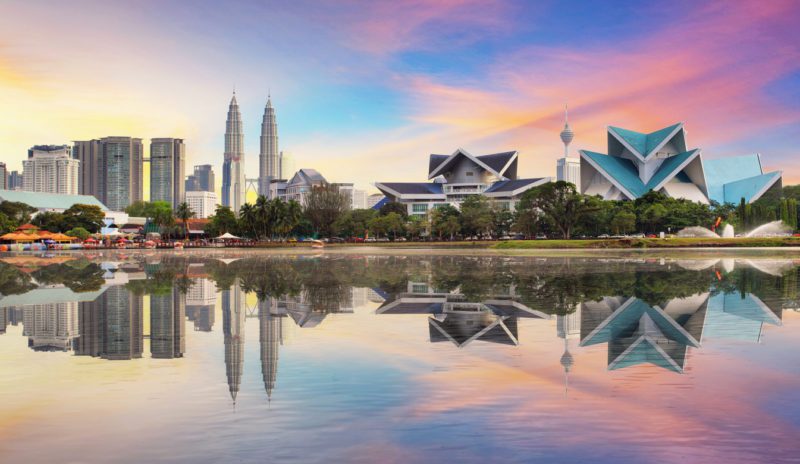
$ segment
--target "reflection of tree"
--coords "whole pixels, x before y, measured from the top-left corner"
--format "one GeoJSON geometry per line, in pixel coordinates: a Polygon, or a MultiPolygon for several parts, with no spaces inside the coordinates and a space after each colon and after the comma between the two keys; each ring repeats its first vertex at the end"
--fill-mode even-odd
{"type": "Polygon", "coordinates": [[[37,287],[36,286],[29,275],[22,272],[13,266],[3,262],[0,262],[0,294],[5,295],[12,295],[25,293],[37,287]]]}
{"type": "Polygon", "coordinates": [[[76,260],[65,263],[54,264],[42,267],[32,273],[32,277],[42,284],[49,285],[63,285],[78,293],[96,291],[100,289],[105,282],[103,269],[97,264],[85,260],[76,260]]]}

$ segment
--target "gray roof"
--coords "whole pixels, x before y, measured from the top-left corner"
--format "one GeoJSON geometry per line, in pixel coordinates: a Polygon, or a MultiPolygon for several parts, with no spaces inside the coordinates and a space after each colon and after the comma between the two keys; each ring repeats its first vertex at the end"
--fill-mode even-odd
{"type": "Polygon", "coordinates": [[[108,211],[108,208],[93,196],[87,195],[72,195],[25,191],[9,190],[0,190],[0,201],[21,202],[38,209],[44,209],[65,210],[76,204],[81,204],[98,206],[104,211],[108,211]]]}
{"type": "Polygon", "coordinates": [[[511,192],[518,189],[540,181],[544,178],[532,178],[530,179],[521,179],[495,182],[490,188],[485,191],[485,193],[500,192],[511,192]]]}
{"type": "Polygon", "coordinates": [[[311,185],[323,183],[327,183],[326,179],[317,171],[314,169],[304,168],[299,170],[298,170],[288,183],[290,185],[304,184],[311,185]]]}
{"type": "Polygon", "coordinates": [[[448,155],[431,154],[429,160],[429,173],[433,172],[440,164],[448,158],[448,155]]]}
{"type": "Polygon", "coordinates": [[[505,167],[516,152],[511,150],[510,152],[506,152],[477,156],[478,159],[496,171],[502,173],[503,168],[505,167]]]}
{"type": "Polygon", "coordinates": [[[398,183],[393,182],[387,183],[386,182],[379,184],[402,194],[443,194],[442,184],[438,183],[428,183],[424,182],[420,183],[398,183]]]}

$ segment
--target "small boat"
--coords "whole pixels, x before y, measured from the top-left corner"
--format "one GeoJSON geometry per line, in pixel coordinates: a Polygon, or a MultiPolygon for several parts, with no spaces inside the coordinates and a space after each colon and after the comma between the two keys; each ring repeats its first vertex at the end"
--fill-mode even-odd
{"type": "Polygon", "coordinates": [[[319,240],[311,240],[311,247],[314,248],[319,249],[324,248],[325,244],[323,241],[319,240]]]}

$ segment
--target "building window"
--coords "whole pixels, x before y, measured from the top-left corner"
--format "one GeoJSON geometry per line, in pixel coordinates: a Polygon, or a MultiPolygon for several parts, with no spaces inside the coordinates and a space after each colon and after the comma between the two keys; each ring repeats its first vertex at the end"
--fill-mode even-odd
{"type": "Polygon", "coordinates": [[[416,203],[412,205],[412,213],[426,213],[428,210],[428,204],[424,203],[416,203]]]}
{"type": "Polygon", "coordinates": [[[467,177],[471,177],[473,176],[473,172],[469,171],[467,171],[466,174],[467,177]]]}

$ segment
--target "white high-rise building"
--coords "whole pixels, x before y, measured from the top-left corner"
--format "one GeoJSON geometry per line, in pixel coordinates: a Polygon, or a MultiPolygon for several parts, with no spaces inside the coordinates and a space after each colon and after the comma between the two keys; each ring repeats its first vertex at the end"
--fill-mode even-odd
{"type": "Polygon", "coordinates": [[[352,209],[367,209],[367,196],[366,191],[358,189],[354,189],[352,193],[352,209]]]}
{"type": "Polygon", "coordinates": [[[281,151],[279,157],[279,171],[277,175],[279,179],[288,180],[291,175],[296,172],[295,167],[294,156],[288,151],[281,151]]]}
{"type": "Polygon", "coordinates": [[[23,183],[22,190],[26,191],[78,195],[80,161],[71,157],[71,147],[65,145],[56,149],[46,150],[40,150],[35,147],[29,151],[29,158],[23,161],[23,183]]]}
{"type": "Polygon", "coordinates": [[[234,93],[229,106],[226,124],[222,190],[222,204],[231,207],[237,215],[241,207],[245,202],[246,192],[244,143],[244,137],[240,110],[234,93]]]}
{"type": "Polygon", "coordinates": [[[371,194],[367,199],[367,208],[371,208],[373,207],[378,203],[386,197],[382,194],[378,193],[376,194],[371,194]]]}
{"type": "Polygon", "coordinates": [[[259,167],[259,172],[258,189],[260,195],[269,196],[269,189],[271,180],[280,178],[280,167],[278,147],[278,141],[277,124],[275,112],[271,102],[271,96],[268,96],[268,100],[263,115],[260,140],[259,167]]]}
{"type": "Polygon", "coordinates": [[[53,350],[66,351],[72,349],[72,340],[79,336],[78,313],[78,301],[60,303],[54,303],[26,306],[23,310],[23,322],[24,326],[23,335],[28,336],[31,349],[38,351],[49,351],[53,350]]]}
{"type": "Polygon", "coordinates": [[[580,179],[580,159],[571,157],[569,155],[568,147],[574,137],[574,133],[569,125],[568,120],[567,108],[565,106],[565,124],[564,128],[560,134],[560,138],[564,144],[564,157],[557,160],[557,181],[565,181],[574,184],[578,192],[581,192],[580,179]]]}
{"type": "Polygon", "coordinates": [[[189,191],[185,193],[185,200],[186,202],[194,213],[196,218],[207,218],[215,213],[216,206],[218,203],[216,192],[200,191],[189,191]]]}
{"type": "Polygon", "coordinates": [[[150,145],[150,201],[166,201],[174,208],[185,200],[185,145],[183,139],[167,138],[153,138],[150,145]]]}

